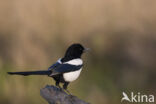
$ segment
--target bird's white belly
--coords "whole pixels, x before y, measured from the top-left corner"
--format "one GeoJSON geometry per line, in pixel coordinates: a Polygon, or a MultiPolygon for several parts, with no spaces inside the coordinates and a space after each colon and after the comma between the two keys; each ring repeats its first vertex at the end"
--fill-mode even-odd
{"type": "Polygon", "coordinates": [[[65,81],[70,82],[71,82],[77,79],[79,76],[81,72],[82,68],[81,69],[73,72],[64,73],[63,76],[65,81]]]}

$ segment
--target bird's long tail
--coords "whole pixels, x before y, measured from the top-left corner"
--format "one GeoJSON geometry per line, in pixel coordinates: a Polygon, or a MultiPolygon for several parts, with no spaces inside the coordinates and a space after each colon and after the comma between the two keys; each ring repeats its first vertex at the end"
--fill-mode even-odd
{"type": "Polygon", "coordinates": [[[48,71],[44,70],[45,71],[33,71],[19,72],[8,72],[8,74],[13,75],[21,75],[25,76],[32,75],[49,75],[53,72],[52,71],[48,71]]]}

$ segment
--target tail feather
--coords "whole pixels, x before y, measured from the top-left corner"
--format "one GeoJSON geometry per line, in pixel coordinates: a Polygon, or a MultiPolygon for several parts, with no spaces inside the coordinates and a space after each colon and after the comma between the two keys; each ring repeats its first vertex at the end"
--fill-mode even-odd
{"type": "Polygon", "coordinates": [[[32,75],[49,75],[53,72],[51,71],[29,71],[25,72],[8,72],[8,74],[13,75],[21,75],[25,76],[32,75]]]}

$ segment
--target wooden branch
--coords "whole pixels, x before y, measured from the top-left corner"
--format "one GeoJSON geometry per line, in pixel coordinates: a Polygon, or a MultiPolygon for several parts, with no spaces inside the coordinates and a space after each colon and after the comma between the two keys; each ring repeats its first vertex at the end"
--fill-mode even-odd
{"type": "Polygon", "coordinates": [[[46,87],[41,89],[40,92],[41,96],[50,104],[90,104],[85,102],[86,101],[81,100],[75,96],[71,95],[68,95],[65,91],[61,90],[55,86],[51,85],[53,86],[47,85],[46,87]]]}

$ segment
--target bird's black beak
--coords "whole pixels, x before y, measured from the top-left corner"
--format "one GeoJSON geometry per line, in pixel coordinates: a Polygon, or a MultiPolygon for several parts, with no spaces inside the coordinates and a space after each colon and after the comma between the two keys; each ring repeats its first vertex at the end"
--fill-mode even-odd
{"type": "Polygon", "coordinates": [[[84,52],[84,53],[89,51],[91,49],[89,48],[85,48],[83,52],[84,52]]]}

